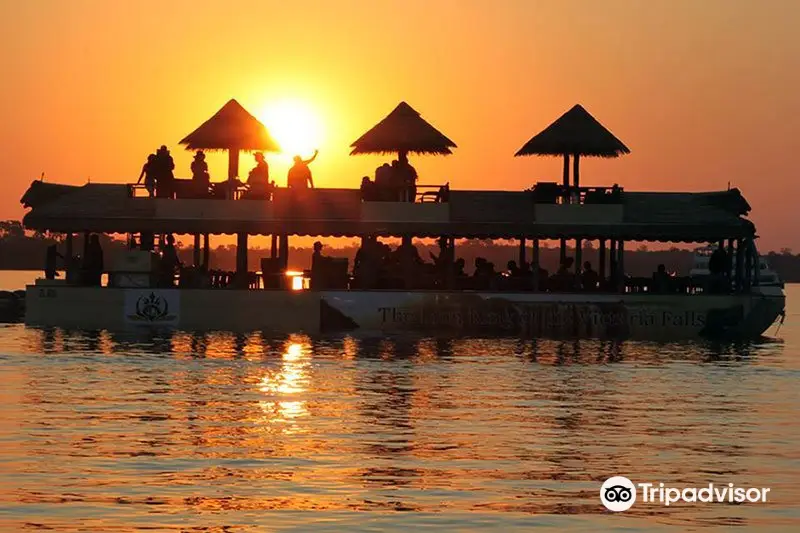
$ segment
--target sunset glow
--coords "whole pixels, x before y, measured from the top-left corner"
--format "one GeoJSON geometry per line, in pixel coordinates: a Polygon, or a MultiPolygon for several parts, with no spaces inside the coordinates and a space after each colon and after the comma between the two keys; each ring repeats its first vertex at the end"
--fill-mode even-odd
{"type": "Polygon", "coordinates": [[[281,147],[283,156],[291,157],[298,155],[305,157],[312,155],[314,150],[319,148],[323,135],[323,128],[318,114],[308,103],[298,100],[283,100],[266,104],[255,114],[266,126],[269,131],[281,147]]]}
{"type": "MultiPolygon", "coordinates": [[[[512,156],[528,139],[579,102],[631,149],[631,154],[617,159],[587,158],[581,162],[581,183],[590,186],[618,183],[629,190],[709,191],[740,187],[753,209],[751,218],[759,229],[761,251],[800,246],[800,237],[790,231],[800,190],[794,164],[800,115],[796,88],[800,81],[795,26],[800,6],[790,2],[675,1],[590,3],[582,2],[409,2],[303,3],[246,2],[247,7],[210,2],[195,10],[187,1],[83,2],[5,2],[0,5],[0,45],[9,52],[3,71],[5,80],[0,162],[8,194],[0,198],[0,218],[21,218],[24,212],[18,200],[30,182],[45,172],[46,180],[73,184],[135,181],[149,152],[166,143],[175,158],[176,176],[189,177],[192,154],[177,143],[233,97],[261,120],[283,147],[284,154],[267,154],[271,178],[283,187],[293,154],[309,158],[317,147],[321,154],[311,167],[317,187],[355,187],[387,158],[380,156],[350,156],[350,144],[405,100],[459,146],[450,157],[412,156],[422,184],[450,182],[454,189],[522,190],[537,181],[559,181],[561,161],[546,157],[516,158],[512,156]],[[170,42],[141,37],[170,27],[170,42]]],[[[227,156],[222,152],[208,154],[212,182],[227,176],[227,156]]],[[[245,178],[254,161],[243,154],[241,174],[245,178]]]]}

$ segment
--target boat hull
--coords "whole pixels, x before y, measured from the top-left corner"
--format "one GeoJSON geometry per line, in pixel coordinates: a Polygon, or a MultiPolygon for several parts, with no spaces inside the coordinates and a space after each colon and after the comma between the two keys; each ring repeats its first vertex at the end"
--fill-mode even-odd
{"type": "Polygon", "coordinates": [[[119,329],[165,327],[193,330],[207,330],[309,332],[340,331],[445,333],[475,335],[535,336],[561,338],[675,339],[714,338],[758,338],[782,314],[785,303],[784,292],[775,290],[729,295],[542,293],[398,291],[300,291],[173,289],[131,289],[63,286],[57,287],[28,286],[26,293],[26,323],[32,325],[89,328],[119,329]]]}

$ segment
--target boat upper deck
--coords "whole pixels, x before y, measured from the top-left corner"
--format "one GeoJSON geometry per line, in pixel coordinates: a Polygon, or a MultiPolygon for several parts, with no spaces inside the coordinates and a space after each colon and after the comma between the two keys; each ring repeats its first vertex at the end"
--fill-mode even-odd
{"type": "Polygon", "coordinates": [[[361,235],[475,238],[610,238],[639,241],[708,242],[729,238],[754,237],[755,226],[744,217],[751,209],[738,190],[698,193],[662,192],[631,192],[608,188],[587,188],[573,189],[573,203],[561,203],[561,192],[551,194],[552,184],[540,184],[526,191],[450,190],[437,201],[416,202],[364,201],[359,189],[276,189],[270,200],[174,199],[138,197],[130,185],[116,184],[57,185],[38,181],[33,183],[20,201],[31,209],[24,218],[25,227],[60,232],[80,232],[133,233],[143,231],[184,234],[273,234],[356,237],[361,235]]]}

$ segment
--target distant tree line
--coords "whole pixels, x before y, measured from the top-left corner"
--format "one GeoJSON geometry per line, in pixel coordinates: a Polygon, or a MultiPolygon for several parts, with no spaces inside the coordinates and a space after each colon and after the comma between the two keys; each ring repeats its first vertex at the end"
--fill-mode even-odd
{"type": "MultiPolygon", "coordinates": [[[[58,244],[60,253],[64,252],[63,235],[26,231],[19,221],[0,221],[0,270],[36,270],[43,269],[46,247],[51,244],[58,244]]],[[[649,250],[646,246],[625,250],[625,272],[635,276],[650,276],[661,263],[679,274],[687,274],[693,263],[693,251],[685,249],[649,250]]],[[[472,266],[476,257],[482,257],[494,263],[496,270],[505,270],[508,260],[518,260],[519,249],[516,243],[493,242],[488,240],[466,240],[456,242],[456,256],[465,258],[468,273],[472,271],[472,266]]],[[[783,249],[779,252],[771,252],[766,256],[770,265],[786,282],[800,282],[800,254],[793,254],[790,249],[783,249]]],[[[216,269],[231,270],[235,268],[236,246],[230,244],[214,247],[211,252],[211,266],[216,269]]],[[[290,267],[297,270],[310,268],[312,248],[291,247],[289,255],[290,267]]],[[[106,265],[111,266],[114,256],[126,250],[126,243],[122,240],[103,235],[101,241],[105,254],[106,265]]],[[[542,266],[552,273],[557,269],[559,253],[557,247],[541,247],[540,255],[542,266]]],[[[325,247],[322,253],[334,257],[346,257],[351,264],[358,248],[354,245],[340,247],[325,247]]],[[[249,266],[252,271],[260,269],[260,259],[271,255],[268,248],[255,247],[249,250],[249,266]]],[[[419,243],[417,247],[423,260],[431,260],[430,254],[438,254],[438,245],[419,243]]],[[[587,246],[582,251],[583,261],[588,260],[597,269],[597,250],[587,246]]],[[[179,246],[179,257],[186,264],[192,264],[192,246],[179,246]]],[[[80,254],[83,246],[83,237],[77,237],[73,244],[73,254],[80,254]]],[[[530,246],[527,255],[530,261],[530,246]]],[[[574,255],[574,250],[570,250],[570,255],[574,255]]]]}

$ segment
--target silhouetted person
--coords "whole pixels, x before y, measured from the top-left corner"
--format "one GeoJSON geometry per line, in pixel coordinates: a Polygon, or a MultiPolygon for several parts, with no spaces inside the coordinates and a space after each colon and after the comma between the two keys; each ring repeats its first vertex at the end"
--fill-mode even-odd
{"type": "Polygon", "coordinates": [[[155,154],[150,154],[147,159],[147,162],[143,165],[142,170],[138,179],[137,184],[141,183],[143,178],[145,187],[150,197],[154,197],[156,186],[156,182],[158,170],[157,165],[157,159],[155,154]]]}
{"type": "Polygon", "coordinates": [[[92,286],[100,286],[104,267],[103,251],[98,234],[91,234],[86,248],[86,254],[83,261],[83,269],[85,277],[85,284],[92,286]]]}
{"type": "Polygon", "coordinates": [[[571,270],[574,260],[572,257],[566,257],[559,267],[557,272],[550,281],[552,284],[554,289],[565,291],[574,290],[576,285],[575,281],[575,277],[571,270]]]}
{"type": "Polygon", "coordinates": [[[670,276],[667,272],[664,264],[659,264],[656,271],[653,275],[653,291],[659,293],[670,292],[670,276]]]}
{"type": "Polygon", "coordinates": [[[162,276],[161,283],[162,286],[170,287],[174,285],[174,275],[181,265],[175,245],[175,239],[173,235],[169,234],[166,240],[166,244],[162,245],[161,253],[161,261],[160,263],[162,276]]]}
{"type": "Polygon", "coordinates": [[[313,246],[313,250],[311,264],[311,289],[323,289],[327,287],[327,282],[326,261],[327,257],[322,254],[322,250],[323,246],[321,242],[316,241],[313,246]]]}
{"type": "Polygon", "coordinates": [[[304,160],[298,155],[293,157],[294,164],[289,170],[287,178],[287,186],[290,188],[302,189],[314,187],[312,175],[308,165],[314,161],[319,153],[316,149],[314,154],[311,158],[304,160]]]}
{"type": "Polygon", "coordinates": [[[253,155],[256,162],[256,165],[248,174],[247,184],[251,193],[258,194],[266,193],[269,188],[269,167],[262,152],[258,152],[253,155]]]}
{"type": "Polygon", "coordinates": [[[205,154],[201,151],[197,151],[191,165],[192,179],[196,189],[202,196],[206,196],[208,194],[210,186],[210,176],[207,163],[205,159],[205,154]]]}
{"type": "Polygon", "coordinates": [[[401,153],[395,169],[398,177],[397,184],[401,191],[401,196],[404,201],[414,202],[416,197],[416,183],[418,176],[416,170],[411,166],[405,153],[401,153]]]}
{"type": "Polygon", "coordinates": [[[362,201],[376,201],[376,189],[375,191],[376,184],[367,176],[362,177],[361,188],[360,186],[362,201]]]}
{"type": "Polygon", "coordinates": [[[384,201],[392,199],[393,192],[392,189],[392,168],[389,164],[385,163],[376,169],[375,174],[375,179],[376,199],[379,200],[384,201]]]}
{"type": "Polygon", "coordinates": [[[54,244],[47,246],[45,264],[45,279],[52,280],[57,277],[57,260],[59,257],[63,260],[66,258],[57,251],[57,245],[54,244]]]}
{"type": "Polygon", "coordinates": [[[584,290],[590,291],[594,291],[598,289],[600,280],[599,274],[593,270],[590,261],[585,261],[583,267],[583,271],[581,277],[581,283],[584,290]]]}
{"type": "Polygon", "coordinates": [[[714,250],[709,259],[708,267],[710,275],[711,292],[725,292],[726,280],[726,276],[728,273],[728,259],[727,254],[722,246],[720,246],[714,250]]]}
{"type": "Polygon", "coordinates": [[[156,170],[156,191],[158,197],[171,198],[174,196],[174,170],[175,166],[174,161],[169,151],[165,145],[162,145],[156,153],[154,162],[156,170]]]}
{"type": "Polygon", "coordinates": [[[722,247],[717,247],[713,252],[709,260],[709,264],[708,268],[710,274],[722,274],[726,271],[727,261],[727,255],[725,251],[722,247]]]}

